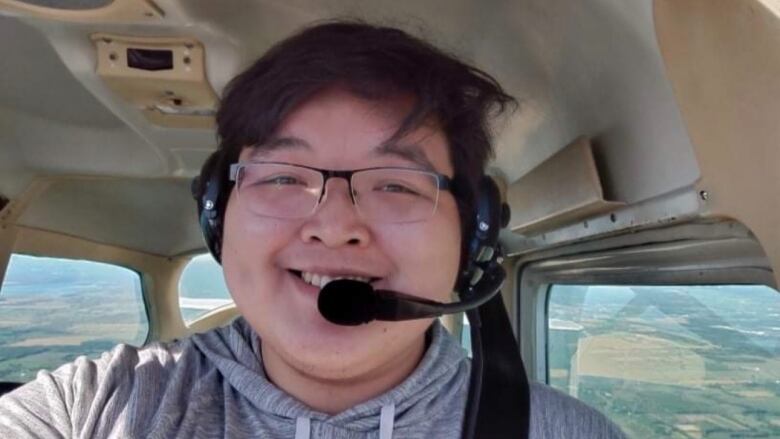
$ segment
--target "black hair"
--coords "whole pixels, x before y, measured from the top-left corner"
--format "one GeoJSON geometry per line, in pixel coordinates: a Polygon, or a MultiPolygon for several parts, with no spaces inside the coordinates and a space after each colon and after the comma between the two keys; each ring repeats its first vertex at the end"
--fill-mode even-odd
{"type": "Polygon", "coordinates": [[[341,87],[361,98],[377,100],[405,95],[413,96],[414,104],[392,137],[399,138],[427,121],[434,121],[445,134],[454,170],[453,186],[465,239],[473,226],[475,195],[487,162],[493,155],[489,120],[517,102],[490,75],[401,30],[354,21],[336,21],[316,24],[278,43],[246,70],[231,81],[226,88],[217,116],[219,147],[205,163],[201,175],[201,185],[216,173],[224,192],[219,198],[218,212],[224,215],[227,194],[232,187],[228,179],[228,166],[237,161],[242,148],[249,146],[260,147],[276,131],[283,120],[298,106],[318,92],[331,87],[341,87]]]}

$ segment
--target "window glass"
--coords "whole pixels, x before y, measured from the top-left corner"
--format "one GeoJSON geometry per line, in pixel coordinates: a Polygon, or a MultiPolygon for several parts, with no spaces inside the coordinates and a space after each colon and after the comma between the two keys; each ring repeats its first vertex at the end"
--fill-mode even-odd
{"type": "Polygon", "coordinates": [[[188,324],[203,315],[217,308],[233,303],[225,283],[221,266],[216,262],[210,254],[195,256],[184,269],[179,282],[179,303],[183,320],[188,324]]]}
{"type": "Polygon", "coordinates": [[[462,315],[462,324],[461,341],[461,345],[466,351],[469,358],[473,357],[472,356],[471,333],[470,323],[467,316],[465,312],[462,315]]]}
{"type": "Polygon", "coordinates": [[[551,385],[598,408],[621,426],[631,437],[714,438],[739,437],[780,437],[780,294],[771,288],[757,285],[683,286],[610,286],[554,285],[550,290],[548,306],[548,380],[551,385]]]}
{"type": "Polygon", "coordinates": [[[82,355],[96,357],[119,343],[142,345],[148,335],[148,323],[139,274],[123,267],[89,261],[27,256],[14,254],[10,259],[5,278],[0,289],[0,382],[25,382],[33,379],[39,369],[53,369],[82,355]]]}

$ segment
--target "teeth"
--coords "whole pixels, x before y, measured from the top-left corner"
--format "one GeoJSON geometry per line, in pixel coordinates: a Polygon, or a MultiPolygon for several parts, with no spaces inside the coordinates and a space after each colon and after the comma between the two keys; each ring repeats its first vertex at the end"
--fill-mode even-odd
{"type": "Polygon", "coordinates": [[[302,272],[301,275],[302,279],[308,284],[322,288],[330,282],[334,280],[341,279],[346,279],[364,282],[368,283],[371,279],[367,277],[355,276],[343,276],[331,277],[327,275],[322,275],[309,272],[302,272]]]}

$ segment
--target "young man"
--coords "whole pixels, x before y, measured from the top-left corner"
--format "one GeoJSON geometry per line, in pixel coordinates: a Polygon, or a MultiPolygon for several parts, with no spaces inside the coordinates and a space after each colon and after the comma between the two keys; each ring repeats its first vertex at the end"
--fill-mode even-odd
{"type": "MultiPolygon", "coordinates": [[[[470,363],[461,347],[432,318],[341,327],[326,321],[317,310],[318,290],[333,279],[352,278],[383,288],[445,303],[456,283],[472,221],[476,190],[491,151],[487,114],[513,102],[493,79],[401,31],[356,23],[331,23],[310,28],[277,45],[228,86],[218,117],[220,147],[204,166],[197,192],[215,254],[221,259],[228,287],[243,317],[227,327],[174,343],[138,349],[121,345],[95,362],[82,358],[32,382],[0,400],[0,437],[93,437],[438,438],[461,438],[469,385],[470,363]]],[[[545,386],[531,386],[531,438],[622,438],[618,429],[594,410],[545,386]]]]}

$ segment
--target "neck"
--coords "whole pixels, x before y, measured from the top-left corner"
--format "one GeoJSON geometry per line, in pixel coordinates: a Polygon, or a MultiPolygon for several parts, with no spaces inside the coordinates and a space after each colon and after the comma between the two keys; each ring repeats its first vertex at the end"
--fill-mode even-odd
{"type": "Polygon", "coordinates": [[[415,370],[425,351],[425,340],[423,336],[417,343],[380,368],[356,376],[338,377],[318,376],[309,369],[292,365],[265,343],[261,344],[261,350],[265,371],[270,381],[278,387],[316,411],[334,415],[365,401],[369,400],[391,389],[399,384],[415,370]]]}

